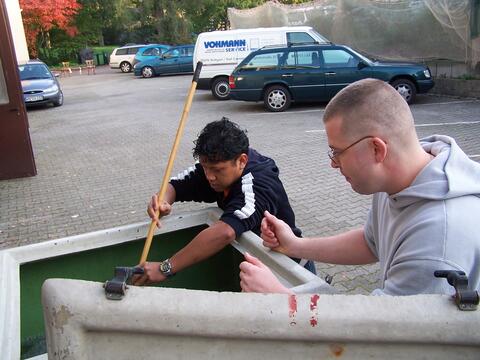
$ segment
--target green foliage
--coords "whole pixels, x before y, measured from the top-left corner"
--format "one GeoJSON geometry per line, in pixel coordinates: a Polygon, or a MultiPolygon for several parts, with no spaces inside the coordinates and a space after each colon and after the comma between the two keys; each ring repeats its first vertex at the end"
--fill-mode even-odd
{"type": "Polygon", "coordinates": [[[463,74],[461,75],[455,78],[458,78],[456,79],[467,80],[480,80],[480,77],[477,76],[472,74],[463,74]]]}
{"type": "Polygon", "coordinates": [[[118,47],[118,45],[110,45],[108,46],[98,46],[92,47],[94,54],[99,53],[104,53],[111,54],[112,50],[118,47]]]}
{"type": "Polygon", "coordinates": [[[186,10],[188,13],[193,24],[193,31],[197,34],[201,32],[208,31],[226,29],[229,27],[227,12],[227,8],[235,8],[240,9],[251,8],[263,4],[266,0],[201,0],[197,1],[186,2],[186,10]]]}
{"type": "Polygon", "coordinates": [[[118,0],[110,1],[112,0],[77,0],[83,6],[75,19],[75,23],[81,34],[87,39],[89,44],[95,44],[104,45],[104,33],[111,29],[116,30],[115,22],[117,17],[115,4],[119,2],[118,0]]]}
{"type": "Polygon", "coordinates": [[[39,48],[38,51],[39,58],[49,66],[59,66],[62,61],[66,61],[73,62],[77,55],[69,53],[63,48],[39,48]]]}
{"type": "Polygon", "coordinates": [[[73,63],[78,61],[78,51],[85,46],[84,38],[81,36],[71,37],[66,34],[65,31],[58,29],[52,29],[50,32],[50,40],[51,46],[38,47],[38,57],[48,65],[53,66],[59,65],[63,61],[68,61],[73,63]]]}
{"type": "MultiPolygon", "coordinates": [[[[194,42],[197,34],[201,32],[229,28],[227,9],[231,7],[241,9],[250,8],[263,4],[267,0],[117,0],[77,0],[81,7],[74,22],[79,34],[70,40],[55,29],[51,31],[51,49],[40,48],[40,57],[49,64],[54,64],[68,60],[73,61],[77,59],[79,50],[86,47],[99,46],[106,44],[147,43],[181,44],[194,42]]],[[[291,4],[306,2],[306,0],[284,0],[280,3],[291,4]]]]}

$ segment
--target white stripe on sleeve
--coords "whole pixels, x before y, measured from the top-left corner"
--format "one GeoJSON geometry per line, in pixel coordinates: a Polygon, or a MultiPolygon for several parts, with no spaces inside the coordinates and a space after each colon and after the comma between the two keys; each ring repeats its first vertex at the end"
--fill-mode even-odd
{"type": "Polygon", "coordinates": [[[252,215],[255,211],[255,195],[253,189],[253,176],[250,172],[242,177],[242,192],[244,193],[245,201],[245,205],[240,210],[236,210],[233,214],[242,220],[246,219],[252,215]]]}

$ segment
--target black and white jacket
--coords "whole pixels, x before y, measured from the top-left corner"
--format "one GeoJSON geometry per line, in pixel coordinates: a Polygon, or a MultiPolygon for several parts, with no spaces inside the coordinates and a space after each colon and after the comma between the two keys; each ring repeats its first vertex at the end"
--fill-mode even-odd
{"type": "Polygon", "coordinates": [[[231,187],[226,197],[223,192],[217,192],[210,187],[203,170],[202,166],[198,163],[171,179],[170,182],[176,191],[176,201],[191,201],[212,203],[216,201],[223,212],[220,220],[230,225],[234,230],[237,237],[246,231],[251,230],[258,235],[260,234],[260,226],[264,211],[267,210],[274,215],[288,224],[297,236],[301,236],[301,231],[295,225],[295,217],[282,183],[279,178],[279,170],[273,160],[260,154],[253,149],[249,149],[247,164],[241,176],[231,187]]]}

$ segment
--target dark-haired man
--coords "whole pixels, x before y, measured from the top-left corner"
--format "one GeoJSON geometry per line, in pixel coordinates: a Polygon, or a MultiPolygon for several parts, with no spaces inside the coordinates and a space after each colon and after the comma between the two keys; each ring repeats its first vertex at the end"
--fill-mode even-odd
{"type": "MultiPolygon", "coordinates": [[[[173,203],[177,201],[216,202],[223,211],[221,218],[211,226],[203,230],[179,251],[161,262],[148,262],[144,264],[145,275],[138,280],[136,284],[161,281],[189,266],[205,259],[217,253],[244,232],[251,230],[259,235],[263,212],[268,211],[284,221],[298,237],[302,234],[295,224],[295,217],[284,188],[279,178],[279,170],[273,160],[260,154],[249,146],[249,141],[245,132],[226,118],[206,124],[195,143],[192,155],[200,162],[171,179],[163,202],[159,206],[157,196],[153,196],[147,210],[150,217],[158,222],[155,210],[160,209],[160,216],[169,214],[173,203]]],[[[306,268],[315,273],[314,263],[310,261],[305,264],[306,268]]]]}

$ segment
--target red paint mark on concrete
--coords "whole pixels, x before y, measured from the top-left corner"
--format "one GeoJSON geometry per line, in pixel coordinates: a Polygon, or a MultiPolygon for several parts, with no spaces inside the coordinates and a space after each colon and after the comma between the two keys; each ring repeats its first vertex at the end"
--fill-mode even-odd
{"type": "Polygon", "coordinates": [[[312,310],[312,311],[317,309],[317,304],[320,297],[318,294],[315,294],[311,296],[310,310],[312,310]]]}
{"type": "Polygon", "coordinates": [[[317,294],[315,294],[311,296],[310,307],[311,314],[310,321],[311,326],[314,327],[318,324],[317,317],[317,307],[318,299],[321,297],[317,294]]]}
{"type": "Polygon", "coordinates": [[[295,318],[297,311],[297,302],[296,295],[289,295],[289,309],[290,325],[295,325],[296,323],[295,318]]]}

